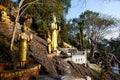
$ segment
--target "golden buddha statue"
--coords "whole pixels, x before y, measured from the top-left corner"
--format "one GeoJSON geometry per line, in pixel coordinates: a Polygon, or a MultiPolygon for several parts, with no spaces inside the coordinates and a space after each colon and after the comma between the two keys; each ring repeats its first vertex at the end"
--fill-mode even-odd
{"type": "Polygon", "coordinates": [[[48,36],[47,40],[48,46],[48,51],[50,54],[52,49],[51,48],[51,44],[52,40],[51,42],[51,36],[49,32],[48,31],[48,36]]]}
{"type": "Polygon", "coordinates": [[[52,39],[52,45],[53,51],[58,51],[57,46],[58,48],[58,41],[57,43],[58,35],[58,34],[60,30],[61,29],[57,27],[56,20],[56,18],[53,14],[52,19],[51,27],[52,39]]]}
{"type": "Polygon", "coordinates": [[[28,29],[25,24],[24,24],[21,29],[22,31],[22,33],[18,35],[19,47],[19,54],[20,66],[23,67],[25,66],[27,57],[27,49],[28,43],[32,38],[32,34],[28,35],[27,33],[26,35],[26,30],[28,29]]]}
{"type": "Polygon", "coordinates": [[[7,16],[6,8],[5,8],[1,10],[1,22],[10,23],[11,21],[9,16],[7,16]]]}

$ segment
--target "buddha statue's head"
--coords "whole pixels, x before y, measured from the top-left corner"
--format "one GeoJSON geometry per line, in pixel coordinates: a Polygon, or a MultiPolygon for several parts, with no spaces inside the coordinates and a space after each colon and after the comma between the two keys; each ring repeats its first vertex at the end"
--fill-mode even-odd
{"type": "Polygon", "coordinates": [[[0,4],[0,9],[1,13],[0,14],[0,18],[2,16],[6,16],[6,12],[7,8],[1,5],[0,4]]]}
{"type": "Polygon", "coordinates": [[[8,10],[5,8],[1,9],[6,12],[8,10]]]}
{"type": "Polygon", "coordinates": [[[56,22],[56,16],[54,14],[52,17],[52,22],[56,22]]]}

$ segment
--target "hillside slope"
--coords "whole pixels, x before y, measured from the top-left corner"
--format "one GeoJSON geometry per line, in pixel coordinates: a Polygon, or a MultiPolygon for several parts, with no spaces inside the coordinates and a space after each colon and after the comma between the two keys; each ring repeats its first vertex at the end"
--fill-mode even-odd
{"type": "MultiPolygon", "coordinates": [[[[69,75],[77,77],[89,76],[93,76],[92,75],[89,69],[83,65],[78,65],[72,62],[73,61],[68,61],[68,62],[63,60],[63,59],[59,57],[49,58],[47,56],[47,44],[46,40],[43,39],[37,36],[33,31],[29,31],[28,33],[32,33],[33,34],[33,38],[31,42],[29,43],[28,50],[28,55],[31,55],[36,61],[42,65],[41,71],[46,73],[44,74],[53,75],[51,76],[65,75],[69,75]]],[[[0,49],[1,47],[0,54],[0,63],[3,62],[7,62],[11,60],[13,56],[12,56],[13,54],[17,56],[15,58],[19,57],[15,54],[18,54],[18,44],[15,38],[14,50],[15,49],[13,52],[9,50],[9,48],[11,36],[13,29],[13,25],[11,24],[0,23],[0,49]]],[[[17,29],[16,34],[16,38],[19,33],[20,33],[20,29],[17,29]]]]}

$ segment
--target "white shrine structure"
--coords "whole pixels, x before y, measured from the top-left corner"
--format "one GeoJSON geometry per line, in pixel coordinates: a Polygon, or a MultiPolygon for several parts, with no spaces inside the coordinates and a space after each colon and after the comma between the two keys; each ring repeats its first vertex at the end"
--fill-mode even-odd
{"type": "Polygon", "coordinates": [[[86,52],[84,51],[77,51],[79,52],[73,55],[72,56],[72,60],[74,63],[81,64],[85,64],[86,66],[87,60],[86,52]]]}

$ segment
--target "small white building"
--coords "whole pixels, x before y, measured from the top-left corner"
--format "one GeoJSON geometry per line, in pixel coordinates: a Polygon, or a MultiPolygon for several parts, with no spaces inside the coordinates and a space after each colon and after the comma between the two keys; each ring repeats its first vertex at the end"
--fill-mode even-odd
{"type": "Polygon", "coordinates": [[[76,54],[72,55],[72,60],[74,63],[81,64],[85,64],[86,66],[87,60],[86,53],[85,55],[83,51],[80,51],[76,54]]]}

